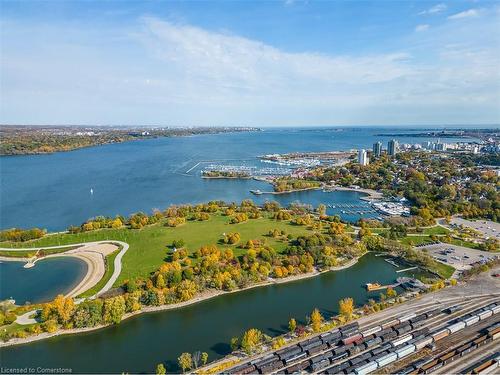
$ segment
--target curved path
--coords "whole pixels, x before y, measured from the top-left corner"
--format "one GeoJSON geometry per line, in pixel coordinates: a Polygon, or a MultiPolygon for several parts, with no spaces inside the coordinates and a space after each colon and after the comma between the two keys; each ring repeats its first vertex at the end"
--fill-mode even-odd
{"type": "MultiPolygon", "coordinates": [[[[88,266],[87,273],[79,284],[72,290],[65,295],[69,297],[74,297],[83,293],[97,284],[103,278],[105,271],[105,256],[115,251],[114,247],[110,248],[109,245],[120,245],[122,249],[117,255],[114,260],[114,272],[106,283],[100,290],[90,297],[92,299],[109,290],[117,280],[121,272],[123,255],[128,251],[129,244],[122,241],[107,240],[101,241],[73,244],[61,246],[16,249],[6,248],[0,248],[1,251],[20,251],[63,248],[73,246],[81,246],[76,249],[69,250],[66,252],[53,254],[40,258],[28,263],[30,267],[34,266],[37,261],[49,258],[65,256],[69,256],[78,258],[86,262],[88,266]]],[[[20,316],[16,319],[16,323],[21,324],[31,324],[36,323],[36,319],[30,318],[37,310],[32,310],[20,316]]],[[[75,302],[79,303],[84,300],[82,299],[75,302]]]]}

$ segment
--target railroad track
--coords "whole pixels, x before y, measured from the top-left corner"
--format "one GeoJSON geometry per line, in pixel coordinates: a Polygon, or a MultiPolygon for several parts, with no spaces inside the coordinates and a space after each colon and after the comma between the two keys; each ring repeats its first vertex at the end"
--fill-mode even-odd
{"type": "MultiPolygon", "coordinates": [[[[371,363],[375,363],[376,359],[398,351],[397,356],[402,358],[413,352],[406,353],[407,349],[415,350],[415,345],[410,344],[431,336],[433,332],[445,326],[451,326],[451,322],[456,319],[500,300],[497,296],[481,296],[464,301],[462,297],[452,298],[439,303],[438,310],[435,302],[431,301],[416,308],[411,306],[403,310],[401,314],[410,311],[406,320],[398,313],[399,319],[393,320],[393,324],[384,328],[385,324],[390,324],[392,320],[382,319],[378,320],[376,324],[364,324],[348,335],[357,336],[353,338],[354,346],[346,341],[348,336],[343,335],[342,331],[346,326],[340,328],[341,336],[331,343],[325,340],[332,331],[311,337],[298,343],[294,343],[278,351],[258,356],[228,370],[227,373],[253,373],[257,372],[269,374],[293,373],[297,371],[318,374],[339,365],[344,366],[348,363],[352,369],[346,369],[350,371],[360,368],[371,363]],[[441,311],[455,306],[458,301],[460,306],[459,310],[446,315],[441,311]],[[376,331],[385,332],[386,337],[377,338],[376,331]],[[287,351],[294,353],[285,358],[287,351]],[[433,316],[428,315],[430,311],[434,311],[433,316]],[[336,343],[343,339],[343,345],[336,343]],[[360,333],[365,333],[364,339],[360,333]]],[[[378,371],[384,372],[385,366],[379,366],[378,371]]],[[[423,348],[416,349],[417,353],[423,348]]]]}

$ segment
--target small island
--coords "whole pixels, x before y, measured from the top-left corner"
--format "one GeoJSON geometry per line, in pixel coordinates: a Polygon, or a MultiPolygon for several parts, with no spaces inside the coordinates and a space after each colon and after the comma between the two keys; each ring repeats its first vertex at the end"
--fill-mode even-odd
{"type": "Polygon", "coordinates": [[[234,171],[230,170],[226,171],[222,170],[205,170],[203,171],[202,172],[202,177],[208,179],[248,179],[252,178],[252,177],[249,172],[245,171],[234,171]]]}

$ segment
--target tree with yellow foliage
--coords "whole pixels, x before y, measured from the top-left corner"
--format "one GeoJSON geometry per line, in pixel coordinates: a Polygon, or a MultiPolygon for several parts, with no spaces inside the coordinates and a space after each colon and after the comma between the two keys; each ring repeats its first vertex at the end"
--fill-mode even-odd
{"type": "Polygon", "coordinates": [[[191,369],[193,367],[193,363],[192,356],[190,353],[182,353],[178,359],[178,363],[181,368],[184,374],[187,369],[191,369]]]}
{"type": "Polygon", "coordinates": [[[245,332],[242,338],[241,343],[241,347],[245,352],[249,354],[261,343],[263,339],[263,335],[261,331],[257,329],[253,328],[245,332]]]}
{"type": "Polygon", "coordinates": [[[391,287],[388,287],[386,293],[387,297],[389,298],[393,298],[397,296],[397,292],[391,287]]]}
{"type": "Polygon", "coordinates": [[[272,341],[272,348],[275,349],[275,350],[280,348],[285,345],[285,339],[281,336],[272,341]]]}
{"type": "Polygon", "coordinates": [[[335,235],[340,235],[345,233],[345,226],[343,223],[337,222],[333,222],[330,224],[329,233],[335,235]]]}
{"type": "Polygon", "coordinates": [[[353,298],[348,297],[350,298],[345,298],[339,301],[339,311],[340,315],[341,315],[347,319],[351,319],[352,316],[354,312],[354,302],[353,298]]]}
{"type": "Polygon", "coordinates": [[[319,332],[321,328],[321,325],[324,319],[323,317],[317,308],[315,308],[312,312],[310,317],[311,325],[313,329],[314,332],[319,332]]]}
{"type": "Polygon", "coordinates": [[[297,324],[295,319],[293,318],[292,317],[289,321],[288,326],[290,332],[293,333],[294,333],[297,327],[297,324]]]}

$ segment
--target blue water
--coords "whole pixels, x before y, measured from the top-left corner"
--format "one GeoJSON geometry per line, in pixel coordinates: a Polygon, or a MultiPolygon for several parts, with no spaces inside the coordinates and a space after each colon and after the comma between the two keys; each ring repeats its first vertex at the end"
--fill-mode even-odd
{"type": "MultiPolygon", "coordinates": [[[[375,137],[377,133],[402,133],[402,129],[378,128],[340,128],[334,129],[275,129],[255,132],[154,139],[101,146],[48,155],[0,157],[1,176],[0,191],[0,228],[20,227],[24,228],[38,226],[52,231],[66,229],[69,225],[78,224],[95,215],[127,215],[141,210],[149,212],[154,208],[163,209],[171,204],[203,202],[213,199],[237,202],[248,197],[257,201],[273,199],[286,203],[299,199],[312,204],[335,202],[347,199],[357,201],[357,196],[347,193],[332,193],[323,195],[319,192],[298,193],[288,196],[252,196],[250,189],[271,190],[268,184],[251,180],[205,180],[200,178],[199,172],[203,162],[186,175],[187,171],[200,162],[209,161],[239,164],[243,159],[251,161],[262,154],[308,151],[348,150],[354,148],[370,148],[375,141],[380,140],[386,145],[389,137],[375,137]],[[89,194],[92,187],[94,194],[89,194]]],[[[431,139],[405,137],[399,139],[401,143],[420,143],[431,139]]],[[[357,220],[357,215],[343,217],[348,220],[357,220]]]]}
{"type": "Polygon", "coordinates": [[[23,268],[25,262],[11,261],[4,261],[0,262],[0,300],[11,298],[15,299],[17,304],[21,305],[28,301],[34,303],[49,301],[59,294],[64,294],[68,292],[76,286],[81,281],[87,270],[86,263],[76,258],[62,257],[56,257],[37,262],[33,268],[23,268]]]}

